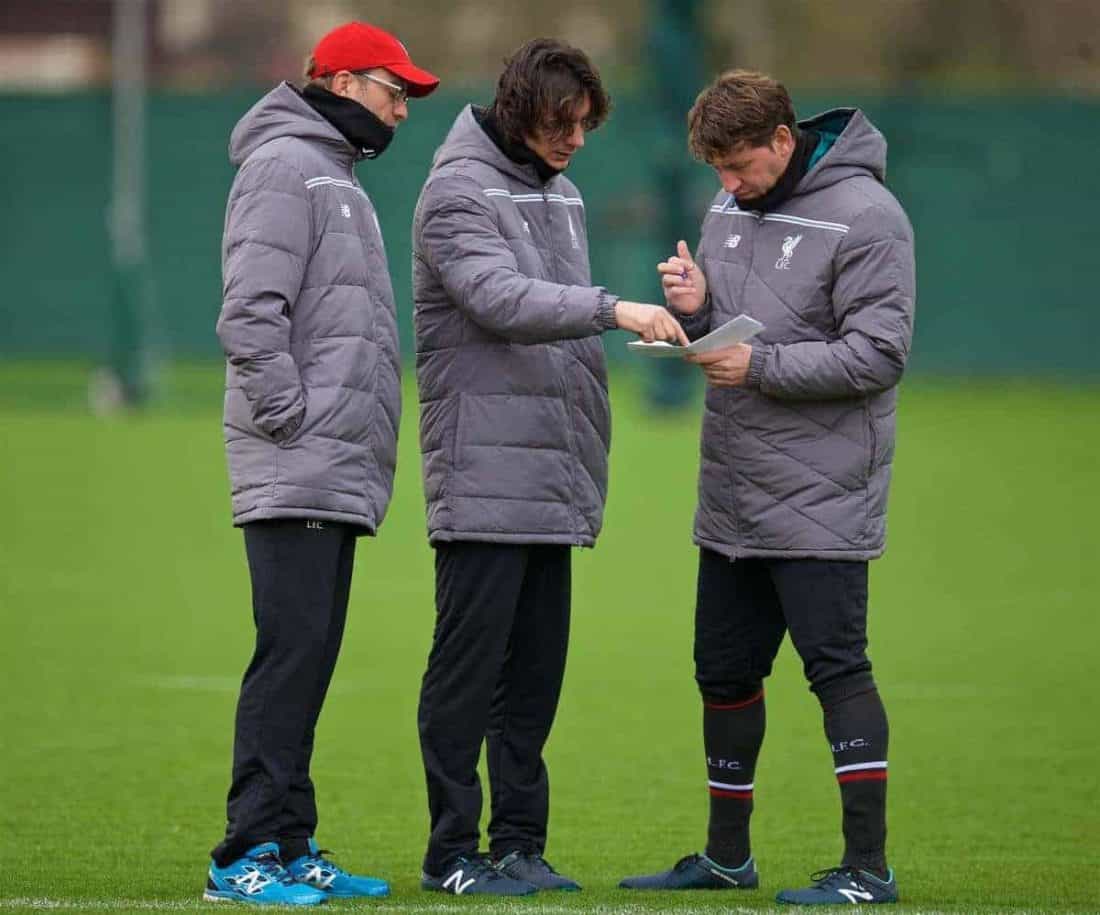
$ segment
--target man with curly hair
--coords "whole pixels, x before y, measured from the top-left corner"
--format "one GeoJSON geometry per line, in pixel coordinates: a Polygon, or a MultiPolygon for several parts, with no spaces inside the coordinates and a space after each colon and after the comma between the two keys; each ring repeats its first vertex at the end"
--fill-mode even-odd
{"type": "Polygon", "coordinates": [[[464,109],[437,153],[414,218],[414,286],[421,443],[430,540],[435,549],[437,619],[420,699],[419,724],[432,827],[424,864],[423,888],[458,894],[517,895],[548,889],[578,890],[578,884],[556,873],[544,858],[550,788],[542,752],[556,712],[564,671],[569,630],[571,547],[593,546],[601,528],[606,493],[610,419],[602,333],[619,326],[650,340],[688,341],[664,307],[623,301],[590,281],[584,204],[577,189],[562,173],[610,110],[598,72],[582,51],[558,41],[538,39],[525,44],[508,60],[491,107],[464,109]],[[479,854],[479,821],[483,799],[476,764],[485,741],[492,800],[488,856],[479,854]]]}

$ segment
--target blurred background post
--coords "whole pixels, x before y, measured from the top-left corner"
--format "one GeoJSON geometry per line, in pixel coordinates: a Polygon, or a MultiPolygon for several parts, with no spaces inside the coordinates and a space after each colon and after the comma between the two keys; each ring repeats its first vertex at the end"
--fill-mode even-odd
{"type": "MultiPolygon", "coordinates": [[[[699,49],[705,46],[702,24],[703,0],[653,0],[653,14],[649,30],[648,59],[652,62],[646,69],[644,85],[652,92],[656,120],[664,127],[655,133],[653,152],[653,182],[658,194],[658,237],[664,241],[664,248],[658,256],[662,259],[674,253],[676,241],[691,228],[691,247],[698,239],[692,224],[700,222],[691,190],[692,162],[685,154],[685,115],[707,79],[699,49]]],[[[694,376],[690,366],[675,360],[658,360],[648,367],[647,395],[654,404],[663,407],[680,407],[689,400],[694,376]]],[[[654,301],[663,302],[660,284],[654,283],[654,301]]]]}
{"type": "Polygon", "coordinates": [[[105,406],[112,403],[139,404],[148,392],[148,344],[144,316],[148,313],[151,285],[147,259],[146,198],[146,137],[147,0],[114,0],[112,40],[112,100],[113,142],[112,197],[108,220],[111,232],[116,291],[110,365],[100,376],[103,387],[93,402],[105,406]]]}

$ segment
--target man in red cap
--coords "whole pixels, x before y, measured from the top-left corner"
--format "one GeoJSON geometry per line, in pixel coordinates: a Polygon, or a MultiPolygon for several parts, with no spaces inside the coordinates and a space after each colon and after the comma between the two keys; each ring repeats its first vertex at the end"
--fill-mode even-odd
{"type": "Polygon", "coordinates": [[[363,23],[348,23],[322,37],[309,61],[303,90],[284,82],[261,99],[237,124],[230,140],[230,159],[239,169],[228,200],[223,247],[223,303],[217,329],[227,360],[224,427],[235,525],[242,527],[251,580],[256,643],[239,695],[226,836],[212,853],[205,899],[310,906],[334,897],[386,896],[390,889],[383,879],[350,875],[323,856],[314,839],[317,817],[310,767],[315,728],[342,640],[357,537],[377,533],[391,497],[400,409],[400,363],[394,300],[378,218],[353,169],[356,162],[381,155],[408,114],[408,98],[426,96],[439,85],[435,76],[413,65],[403,44],[383,30],[363,23]]]}
{"type": "MultiPolygon", "coordinates": [[[[307,77],[311,80],[331,81],[341,72],[364,76],[379,85],[386,86],[381,80],[388,79],[395,99],[419,98],[429,95],[439,84],[439,78],[413,64],[403,43],[384,30],[366,23],[352,22],[333,29],[319,41],[307,65],[307,77]]],[[[374,104],[355,98],[373,111],[374,104]]],[[[337,94],[346,94],[332,89],[337,94]]],[[[325,88],[333,88],[326,83],[325,88]]]]}

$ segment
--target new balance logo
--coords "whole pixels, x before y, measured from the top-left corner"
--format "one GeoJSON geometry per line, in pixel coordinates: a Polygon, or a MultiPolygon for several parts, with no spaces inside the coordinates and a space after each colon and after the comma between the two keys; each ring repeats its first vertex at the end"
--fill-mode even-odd
{"type": "Polygon", "coordinates": [[[351,211],[350,206],[346,204],[341,204],[341,212],[344,218],[351,219],[351,211]]]}
{"type": "Polygon", "coordinates": [[[734,249],[738,247],[741,241],[742,236],[738,234],[733,234],[728,236],[723,245],[725,248],[734,249]]]}
{"type": "Polygon", "coordinates": [[[871,901],[873,898],[873,894],[869,892],[856,889],[852,889],[840,888],[837,892],[846,898],[849,903],[858,905],[860,901],[871,901]]]}
{"type": "Polygon", "coordinates": [[[444,889],[452,889],[456,895],[461,895],[475,882],[476,878],[472,878],[464,879],[464,872],[460,869],[453,872],[443,883],[444,889]]]}
{"type": "Polygon", "coordinates": [[[782,253],[775,265],[775,269],[780,270],[786,270],[790,269],[790,261],[796,248],[802,239],[802,235],[787,236],[782,243],[782,253]]]}
{"type": "Polygon", "coordinates": [[[247,895],[255,895],[259,893],[267,886],[272,883],[273,879],[258,869],[249,868],[243,875],[229,879],[237,890],[247,895]]]}
{"type": "Polygon", "coordinates": [[[303,882],[308,883],[321,889],[327,889],[335,878],[335,873],[315,864],[310,864],[301,880],[303,882]]]}

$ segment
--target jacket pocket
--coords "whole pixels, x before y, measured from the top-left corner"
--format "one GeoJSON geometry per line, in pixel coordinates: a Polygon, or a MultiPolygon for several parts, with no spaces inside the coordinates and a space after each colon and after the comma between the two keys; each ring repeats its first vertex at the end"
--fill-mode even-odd
{"type": "Polygon", "coordinates": [[[292,421],[274,433],[271,437],[278,447],[284,448],[292,445],[303,436],[307,423],[308,407],[308,401],[300,414],[292,421]]]}
{"type": "Polygon", "coordinates": [[[875,470],[877,450],[877,433],[875,419],[869,405],[865,404],[864,408],[868,429],[868,436],[867,441],[868,453],[866,467],[866,477],[869,482],[875,470]]]}
{"type": "Polygon", "coordinates": [[[451,473],[452,477],[462,469],[462,454],[466,437],[463,423],[464,405],[465,396],[459,392],[455,395],[454,418],[454,426],[451,432],[450,455],[451,473]]]}

